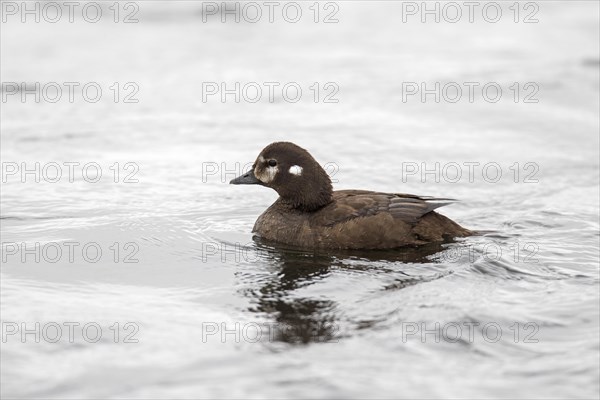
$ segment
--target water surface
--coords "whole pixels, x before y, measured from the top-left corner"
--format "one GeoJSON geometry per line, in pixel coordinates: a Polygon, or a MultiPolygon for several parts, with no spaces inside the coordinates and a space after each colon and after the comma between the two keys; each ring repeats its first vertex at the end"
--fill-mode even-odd
{"type": "Polygon", "coordinates": [[[98,82],[106,91],[101,101],[22,102],[12,97],[2,104],[2,162],[20,165],[78,162],[72,183],[65,176],[57,183],[21,174],[7,176],[2,186],[2,396],[16,398],[229,398],[233,397],[472,398],[589,398],[599,393],[599,191],[599,58],[598,6],[597,2],[541,3],[537,24],[514,24],[509,18],[497,23],[402,23],[400,4],[385,2],[339,2],[338,24],[297,23],[220,23],[217,17],[203,22],[200,4],[139,2],[139,24],[2,23],[2,82],[98,82]],[[250,233],[255,219],[277,196],[263,187],[231,186],[227,183],[270,142],[288,139],[308,149],[329,171],[337,189],[354,188],[458,198],[462,201],[441,211],[466,227],[489,233],[456,242],[403,251],[327,253],[302,252],[254,242],[250,233]],[[402,82],[473,82],[498,82],[506,96],[497,103],[402,100],[402,82]],[[297,82],[305,90],[301,101],[289,104],[279,92],[273,102],[202,101],[202,82],[297,82]],[[509,87],[515,82],[539,84],[538,103],[513,102],[509,87]],[[314,82],[338,84],[337,103],[314,102],[309,88],[314,82]],[[136,82],[138,103],[113,102],[110,84],[136,82]],[[86,182],[80,167],[94,161],[104,173],[97,183],[86,182]],[[422,174],[436,167],[461,165],[461,179],[449,174],[422,174]],[[503,175],[494,183],[481,171],[488,162],[498,165],[503,175]],[[34,329],[39,322],[40,342],[31,334],[22,336],[21,328],[34,329]],[[51,344],[55,325],[62,327],[61,339],[51,344]],[[479,163],[471,179],[465,163],[479,163]],[[71,343],[67,325],[76,322],[71,343]],[[103,337],[91,343],[97,326],[103,337]],[[96,247],[103,253],[94,263],[96,247]],[[82,326],[92,324],[84,338],[82,326]]]}

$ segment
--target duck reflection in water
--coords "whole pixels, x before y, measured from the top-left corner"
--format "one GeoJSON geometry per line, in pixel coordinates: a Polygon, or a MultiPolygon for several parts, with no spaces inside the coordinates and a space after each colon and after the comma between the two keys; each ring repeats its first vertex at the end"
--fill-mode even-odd
{"type": "Polygon", "coordinates": [[[334,270],[351,270],[355,273],[376,274],[394,274],[393,283],[382,287],[381,290],[394,290],[417,284],[431,279],[407,274],[401,271],[403,263],[432,264],[431,256],[444,250],[445,246],[441,243],[393,250],[367,251],[305,252],[307,251],[286,247],[254,237],[257,255],[268,267],[267,276],[243,275],[247,279],[252,279],[251,288],[244,291],[244,295],[252,297],[252,304],[250,311],[267,315],[274,320],[267,325],[269,340],[294,344],[306,344],[314,342],[335,342],[348,333],[340,330],[343,321],[345,327],[354,325],[358,329],[363,329],[373,325],[377,321],[348,321],[348,316],[343,316],[336,301],[325,298],[320,294],[313,297],[303,297],[299,295],[299,289],[327,280],[334,270]],[[389,265],[382,267],[382,262],[389,265]]]}

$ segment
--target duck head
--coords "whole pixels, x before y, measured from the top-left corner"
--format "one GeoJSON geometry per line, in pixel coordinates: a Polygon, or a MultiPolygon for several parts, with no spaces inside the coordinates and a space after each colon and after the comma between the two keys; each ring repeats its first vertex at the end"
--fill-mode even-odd
{"type": "Polygon", "coordinates": [[[275,142],[264,148],[259,155],[250,171],[230,181],[230,184],[257,184],[274,189],[279,195],[282,202],[292,208],[307,211],[315,210],[326,205],[332,201],[333,190],[328,174],[306,150],[290,142],[275,142]]]}

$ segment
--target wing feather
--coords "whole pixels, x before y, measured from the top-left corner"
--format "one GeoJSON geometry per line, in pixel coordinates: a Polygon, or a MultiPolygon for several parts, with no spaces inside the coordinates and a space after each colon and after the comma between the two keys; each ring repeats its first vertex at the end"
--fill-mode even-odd
{"type": "Polygon", "coordinates": [[[334,192],[334,202],[330,205],[325,207],[327,211],[319,214],[321,215],[316,223],[330,226],[356,218],[373,216],[382,213],[388,213],[394,218],[410,224],[414,224],[424,215],[440,207],[457,202],[457,200],[446,198],[439,198],[427,196],[418,196],[407,194],[397,194],[352,190],[343,190],[334,192]]]}

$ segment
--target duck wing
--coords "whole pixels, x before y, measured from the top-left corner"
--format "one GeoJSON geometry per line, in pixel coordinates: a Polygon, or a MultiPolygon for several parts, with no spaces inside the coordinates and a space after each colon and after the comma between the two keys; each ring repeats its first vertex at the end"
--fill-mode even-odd
{"type": "Polygon", "coordinates": [[[323,208],[323,212],[319,214],[317,223],[329,226],[357,218],[373,216],[383,213],[388,213],[394,218],[413,225],[424,215],[440,207],[456,202],[457,200],[445,198],[439,198],[427,196],[419,196],[408,194],[385,193],[359,190],[342,190],[334,192],[333,196],[334,202],[323,208]]]}

